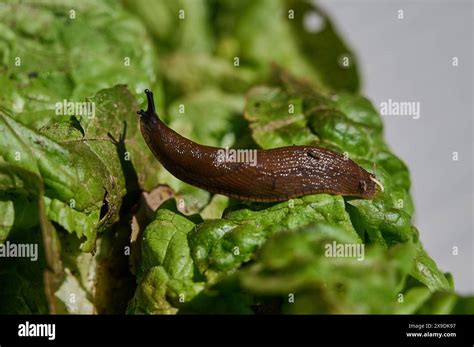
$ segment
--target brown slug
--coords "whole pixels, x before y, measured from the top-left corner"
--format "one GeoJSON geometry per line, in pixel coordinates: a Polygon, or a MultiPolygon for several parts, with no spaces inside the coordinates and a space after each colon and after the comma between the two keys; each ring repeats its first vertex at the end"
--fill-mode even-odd
{"type": "Polygon", "coordinates": [[[137,112],[140,116],[140,126],[143,137],[154,155],[167,170],[177,178],[194,186],[216,193],[244,200],[263,202],[272,202],[283,201],[309,194],[326,193],[367,198],[372,198],[376,192],[376,183],[383,190],[382,185],[369,173],[351,160],[338,153],[327,149],[311,146],[293,146],[264,150],[237,150],[241,151],[254,151],[256,160],[236,160],[235,150],[226,149],[201,145],[183,137],[163,123],[156,113],[152,91],[145,90],[148,103],[147,111],[141,110],[137,112]],[[234,155],[229,156],[230,150],[234,155]]]}

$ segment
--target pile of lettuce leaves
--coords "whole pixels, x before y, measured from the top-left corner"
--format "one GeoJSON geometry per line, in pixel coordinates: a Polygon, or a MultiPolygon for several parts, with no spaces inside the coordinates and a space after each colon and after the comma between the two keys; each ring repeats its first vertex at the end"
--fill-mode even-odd
{"type": "Polygon", "coordinates": [[[382,119],[368,100],[359,94],[360,83],[356,59],[323,10],[303,1],[249,0],[149,0],[99,1],[46,0],[1,2],[0,11],[0,243],[4,244],[39,244],[39,258],[0,257],[0,314],[93,313],[164,314],[191,313],[474,313],[474,298],[457,296],[450,273],[443,273],[423,248],[414,221],[408,169],[384,142],[382,119]],[[378,177],[385,189],[371,200],[324,194],[311,195],[281,203],[251,203],[234,200],[187,185],[170,175],[151,154],[139,131],[136,111],[145,104],[143,89],[153,89],[164,122],[184,136],[204,145],[240,148],[272,148],[290,145],[317,145],[343,153],[378,177]],[[365,245],[365,259],[325,257],[325,245],[332,243],[365,245]],[[57,113],[56,104],[65,101],[95,103],[95,115],[57,113]],[[308,18],[319,25],[308,26],[308,18]]]}

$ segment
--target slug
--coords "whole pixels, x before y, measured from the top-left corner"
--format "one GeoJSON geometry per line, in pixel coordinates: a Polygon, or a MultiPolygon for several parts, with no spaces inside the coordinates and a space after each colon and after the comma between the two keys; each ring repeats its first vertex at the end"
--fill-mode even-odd
{"type": "Polygon", "coordinates": [[[166,169],[177,178],[194,186],[216,193],[243,200],[262,202],[278,202],[310,194],[325,193],[366,198],[371,198],[376,194],[376,184],[383,190],[383,186],[369,173],[351,160],[338,153],[327,149],[311,146],[291,146],[265,150],[244,150],[255,151],[254,162],[235,160],[236,156],[226,156],[228,149],[200,145],[180,135],[162,122],[156,112],[152,91],[145,90],[149,108],[137,112],[140,116],[140,127],[142,135],[153,154],[166,169]]]}

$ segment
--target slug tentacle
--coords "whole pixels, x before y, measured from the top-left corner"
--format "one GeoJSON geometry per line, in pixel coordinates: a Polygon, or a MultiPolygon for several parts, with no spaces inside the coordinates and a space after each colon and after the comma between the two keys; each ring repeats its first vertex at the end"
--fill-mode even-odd
{"type": "Polygon", "coordinates": [[[309,194],[324,193],[371,198],[377,193],[376,185],[383,191],[383,187],[375,177],[351,160],[336,152],[323,148],[311,146],[291,146],[265,150],[234,150],[235,154],[244,151],[244,154],[252,153],[256,155],[251,161],[249,155],[243,156],[243,160],[237,156],[226,156],[228,149],[200,145],[185,138],[168,127],[161,121],[156,113],[152,91],[146,90],[148,104],[147,111],[139,110],[141,132],[150,149],[163,166],[178,179],[211,192],[245,200],[265,202],[282,201],[309,194]]]}
{"type": "Polygon", "coordinates": [[[147,109],[145,112],[142,108],[136,113],[141,116],[140,117],[142,120],[150,122],[155,122],[153,121],[160,118],[156,112],[154,101],[153,94],[149,89],[145,89],[145,93],[147,98],[147,109]]]}
{"type": "Polygon", "coordinates": [[[147,99],[148,107],[146,113],[157,116],[156,112],[155,107],[154,101],[153,94],[149,89],[145,89],[145,93],[147,97],[147,99]]]}

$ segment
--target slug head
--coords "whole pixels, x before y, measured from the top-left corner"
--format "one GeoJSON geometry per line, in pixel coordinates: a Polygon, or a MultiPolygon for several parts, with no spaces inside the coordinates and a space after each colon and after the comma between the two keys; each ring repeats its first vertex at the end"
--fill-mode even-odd
{"type": "Polygon", "coordinates": [[[378,181],[374,175],[364,171],[360,178],[358,188],[360,195],[364,198],[368,199],[372,199],[378,191],[384,192],[384,188],[382,184],[378,181]]]}
{"type": "Polygon", "coordinates": [[[147,97],[147,110],[145,111],[142,109],[138,111],[137,112],[137,113],[140,117],[142,122],[148,123],[152,123],[156,121],[158,119],[158,115],[156,113],[155,105],[154,101],[153,94],[149,89],[145,89],[145,93],[147,97]]]}

